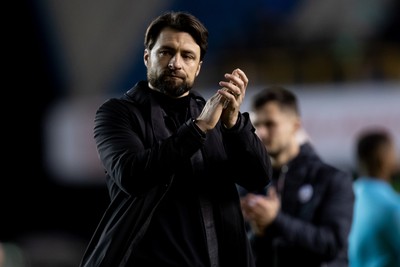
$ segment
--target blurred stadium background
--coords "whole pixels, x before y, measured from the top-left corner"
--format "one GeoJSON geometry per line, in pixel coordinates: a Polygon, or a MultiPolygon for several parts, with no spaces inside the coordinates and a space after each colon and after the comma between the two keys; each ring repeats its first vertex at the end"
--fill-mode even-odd
{"type": "Polygon", "coordinates": [[[61,267],[77,266],[84,249],[108,202],[103,172],[99,163],[92,138],[94,111],[104,100],[127,90],[138,80],[145,78],[145,67],[143,63],[143,36],[148,24],[154,17],[167,10],[189,11],[201,19],[210,31],[210,44],[196,88],[207,97],[213,93],[225,73],[239,67],[247,73],[250,83],[242,111],[249,111],[251,97],[258,89],[274,84],[284,85],[298,94],[305,130],[321,155],[327,162],[357,175],[353,153],[355,137],[360,130],[369,127],[385,127],[391,131],[400,147],[400,2],[395,0],[319,0],[190,1],[176,0],[163,1],[147,0],[81,1],[33,0],[20,2],[10,10],[10,17],[5,25],[11,33],[6,43],[11,45],[4,55],[10,60],[5,77],[9,82],[5,90],[6,98],[3,123],[5,168],[1,186],[0,266],[61,267]]]}

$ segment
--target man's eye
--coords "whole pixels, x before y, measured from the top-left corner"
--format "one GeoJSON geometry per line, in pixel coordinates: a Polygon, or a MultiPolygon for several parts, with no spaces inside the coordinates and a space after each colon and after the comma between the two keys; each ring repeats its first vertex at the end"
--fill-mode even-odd
{"type": "Polygon", "coordinates": [[[170,53],[170,52],[166,50],[161,50],[163,51],[159,51],[159,54],[162,56],[169,55],[170,53]]]}
{"type": "Polygon", "coordinates": [[[194,58],[193,55],[192,55],[188,54],[190,55],[185,55],[182,57],[189,59],[193,59],[194,58]]]}

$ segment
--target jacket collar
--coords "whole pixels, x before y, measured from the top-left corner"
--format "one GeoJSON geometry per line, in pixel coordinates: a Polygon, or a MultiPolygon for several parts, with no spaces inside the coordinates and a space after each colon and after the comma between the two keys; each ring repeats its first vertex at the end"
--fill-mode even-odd
{"type": "MultiPolygon", "coordinates": [[[[151,122],[154,136],[157,140],[161,140],[167,138],[172,134],[168,130],[165,124],[164,118],[166,115],[162,108],[160,106],[158,102],[152,97],[151,90],[148,86],[148,82],[143,80],[138,82],[130,89],[124,94],[123,99],[132,102],[137,105],[140,110],[147,112],[149,111],[150,113],[151,122]]],[[[204,98],[200,94],[193,90],[190,90],[190,113],[193,118],[197,117],[205,103],[204,98]]]]}

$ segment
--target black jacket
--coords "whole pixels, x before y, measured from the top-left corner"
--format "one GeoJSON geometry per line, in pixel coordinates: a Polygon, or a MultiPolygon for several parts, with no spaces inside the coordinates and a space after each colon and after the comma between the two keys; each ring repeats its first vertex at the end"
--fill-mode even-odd
{"type": "MultiPolygon", "coordinates": [[[[106,176],[111,202],[96,230],[81,262],[81,266],[105,266],[109,267],[126,266],[130,257],[139,251],[141,241],[153,219],[162,210],[157,208],[167,199],[173,198],[171,189],[176,181],[176,176],[181,170],[181,162],[189,162],[193,173],[187,172],[187,178],[195,176],[193,187],[185,189],[196,195],[197,186],[203,188],[205,192],[202,197],[213,203],[213,207],[219,247],[221,266],[253,266],[253,260],[249,242],[247,238],[235,182],[250,190],[260,189],[267,185],[271,176],[271,168],[267,153],[263,145],[255,134],[247,113],[240,114],[238,122],[232,129],[225,129],[220,123],[204,136],[190,119],[173,131],[167,124],[169,119],[152,94],[145,81],[138,83],[122,97],[110,99],[99,108],[95,116],[94,137],[97,145],[99,157],[106,171],[106,176]],[[254,174],[248,179],[242,179],[250,173],[254,174]]],[[[194,92],[190,92],[190,116],[195,119],[205,105],[205,100],[194,92]]],[[[198,232],[202,239],[205,243],[204,233],[198,232]]]]}
{"type": "Polygon", "coordinates": [[[267,228],[265,236],[252,239],[258,267],[264,266],[277,267],[291,267],[295,266],[318,267],[324,266],[335,267],[341,267],[348,266],[347,251],[348,246],[347,242],[351,225],[354,199],[352,188],[352,176],[322,162],[308,142],[301,147],[299,155],[280,171],[274,172],[272,185],[283,184],[281,195],[281,210],[273,224],[267,228]]]}

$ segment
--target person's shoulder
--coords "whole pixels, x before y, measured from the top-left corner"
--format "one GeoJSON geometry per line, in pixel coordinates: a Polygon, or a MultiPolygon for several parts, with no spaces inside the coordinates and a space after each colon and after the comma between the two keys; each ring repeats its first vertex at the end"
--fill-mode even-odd
{"type": "Polygon", "coordinates": [[[320,177],[326,181],[326,183],[327,183],[336,188],[338,187],[343,188],[343,187],[349,189],[347,190],[351,190],[353,186],[353,178],[350,172],[348,172],[325,162],[321,162],[320,168],[318,172],[320,177]]]}
{"type": "Polygon", "coordinates": [[[127,105],[124,100],[123,100],[119,97],[111,97],[107,99],[97,108],[95,115],[96,119],[96,121],[101,120],[107,118],[112,118],[123,117],[124,114],[128,114],[129,109],[127,105]]]}
{"type": "Polygon", "coordinates": [[[107,108],[112,107],[116,108],[121,107],[135,105],[139,105],[147,101],[148,101],[148,96],[147,98],[148,93],[146,89],[146,85],[144,81],[140,81],[133,86],[122,94],[115,94],[110,96],[100,105],[99,109],[107,108]]]}
{"type": "Polygon", "coordinates": [[[133,87],[121,95],[113,95],[103,101],[98,108],[97,113],[116,113],[123,112],[134,109],[135,111],[142,104],[145,102],[144,98],[140,96],[140,93],[133,87]]]}
{"type": "Polygon", "coordinates": [[[308,173],[312,173],[318,181],[324,180],[323,181],[337,180],[341,181],[342,180],[352,181],[352,177],[351,173],[337,167],[327,162],[320,157],[315,151],[315,150],[311,144],[303,144],[301,148],[301,152],[302,158],[301,162],[309,169],[308,173]]]}
{"type": "Polygon", "coordinates": [[[322,174],[327,177],[343,176],[347,177],[351,177],[351,174],[327,162],[318,155],[314,148],[312,144],[308,143],[304,143],[301,147],[301,154],[305,155],[305,159],[306,158],[309,165],[313,168],[320,174],[322,174]]]}
{"type": "Polygon", "coordinates": [[[352,177],[350,172],[348,172],[344,170],[330,164],[321,160],[320,167],[320,171],[326,174],[327,175],[334,177],[343,177],[348,178],[352,177]]]}
{"type": "Polygon", "coordinates": [[[118,106],[123,106],[126,101],[123,96],[112,96],[104,100],[104,102],[99,106],[99,110],[103,109],[114,108],[118,108],[118,106]]]}
{"type": "Polygon", "coordinates": [[[143,104],[149,101],[150,91],[150,90],[146,81],[139,81],[132,87],[127,91],[125,92],[123,96],[119,98],[121,102],[122,101],[126,101],[138,104],[143,104]]]}

